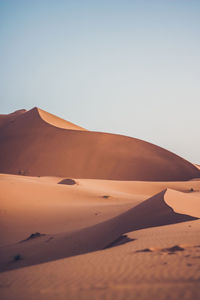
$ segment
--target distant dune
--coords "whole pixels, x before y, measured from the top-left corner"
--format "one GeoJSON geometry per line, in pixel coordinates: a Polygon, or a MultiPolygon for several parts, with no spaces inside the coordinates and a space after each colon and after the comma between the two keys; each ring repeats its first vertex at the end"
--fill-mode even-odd
{"type": "Polygon", "coordinates": [[[1,114],[0,121],[1,126],[0,131],[0,173],[7,173],[32,176],[54,176],[74,178],[108,179],[117,180],[136,180],[159,181],[170,181],[187,180],[200,177],[200,171],[192,164],[178,156],[166,150],[152,144],[133,138],[120,135],[88,131],[82,128],[46,112],[38,108],[34,108],[27,112],[23,110],[6,116],[1,114]]]}

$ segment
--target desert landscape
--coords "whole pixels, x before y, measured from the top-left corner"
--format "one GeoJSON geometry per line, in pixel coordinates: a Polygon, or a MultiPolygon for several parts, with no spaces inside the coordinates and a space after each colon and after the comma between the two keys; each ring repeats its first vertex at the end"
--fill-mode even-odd
{"type": "Polygon", "coordinates": [[[36,107],[28,111],[22,109],[7,115],[0,115],[0,273],[0,289],[1,299],[40,299],[68,299],[73,300],[120,299],[200,299],[200,167],[162,148],[141,140],[121,135],[90,131],[36,107]]]}

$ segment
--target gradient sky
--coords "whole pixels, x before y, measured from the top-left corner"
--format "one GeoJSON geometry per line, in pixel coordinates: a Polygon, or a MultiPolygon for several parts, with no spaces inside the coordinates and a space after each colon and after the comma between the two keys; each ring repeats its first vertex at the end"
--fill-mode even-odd
{"type": "Polygon", "coordinates": [[[101,131],[124,134],[152,142],[176,153],[193,162],[200,163],[200,127],[199,123],[200,111],[200,0],[144,0],[99,1],[25,0],[0,0],[0,85],[1,113],[9,113],[21,108],[30,109],[36,105],[41,108],[91,130],[101,131]]]}

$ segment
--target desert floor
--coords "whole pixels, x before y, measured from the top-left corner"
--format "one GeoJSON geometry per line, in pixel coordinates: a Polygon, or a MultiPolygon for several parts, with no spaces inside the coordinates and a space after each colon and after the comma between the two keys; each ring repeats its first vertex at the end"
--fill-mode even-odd
{"type": "Polygon", "coordinates": [[[200,299],[200,219],[200,179],[177,182],[114,181],[110,180],[80,179],[66,180],[56,177],[35,177],[5,174],[0,174],[0,215],[0,233],[1,237],[0,254],[0,289],[1,299],[78,299],[155,299],[200,299]]]}

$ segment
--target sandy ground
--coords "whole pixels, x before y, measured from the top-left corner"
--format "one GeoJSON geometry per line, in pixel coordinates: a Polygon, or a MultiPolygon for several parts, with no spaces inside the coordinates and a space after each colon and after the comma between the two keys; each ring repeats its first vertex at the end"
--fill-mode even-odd
{"type": "Polygon", "coordinates": [[[128,237],[133,240],[123,245],[104,250],[33,266],[3,273],[0,275],[2,299],[94,299],[152,299],[155,297],[158,299],[199,299],[200,293],[200,240],[199,235],[200,225],[200,221],[193,221],[179,224],[147,229],[129,233],[128,237]],[[171,251],[166,249],[174,246],[179,245],[183,251],[171,251]],[[153,252],[136,252],[147,248],[153,252]]]}
{"type": "Polygon", "coordinates": [[[141,299],[151,299],[155,297],[162,299],[197,299],[200,295],[200,220],[200,180],[181,182],[153,182],[90,180],[75,179],[75,185],[59,184],[64,178],[48,177],[43,178],[1,174],[0,179],[1,201],[1,231],[0,264],[1,268],[0,281],[2,299],[95,299],[133,299],[137,297],[141,299]],[[43,235],[32,239],[26,240],[31,234],[39,231],[43,235]],[[15,255],[21,255],[21,259],[15,260],[15,255]]]}
{"type": "Polygon", "coordinates": [[[124,299],[128,300],[137,299],[141,300],[162,299],[187,300],[200,299],[200,167],[189,162],[166,150],[143,141],[122,136],[88,131],[81,127],[61,119],[38,108],[29,111],[21,110],[8,115],[0,115],[0,272],[0,295],[3,300],[19,299],[42,300],[66,299],[73,300],[124,299]]]}

